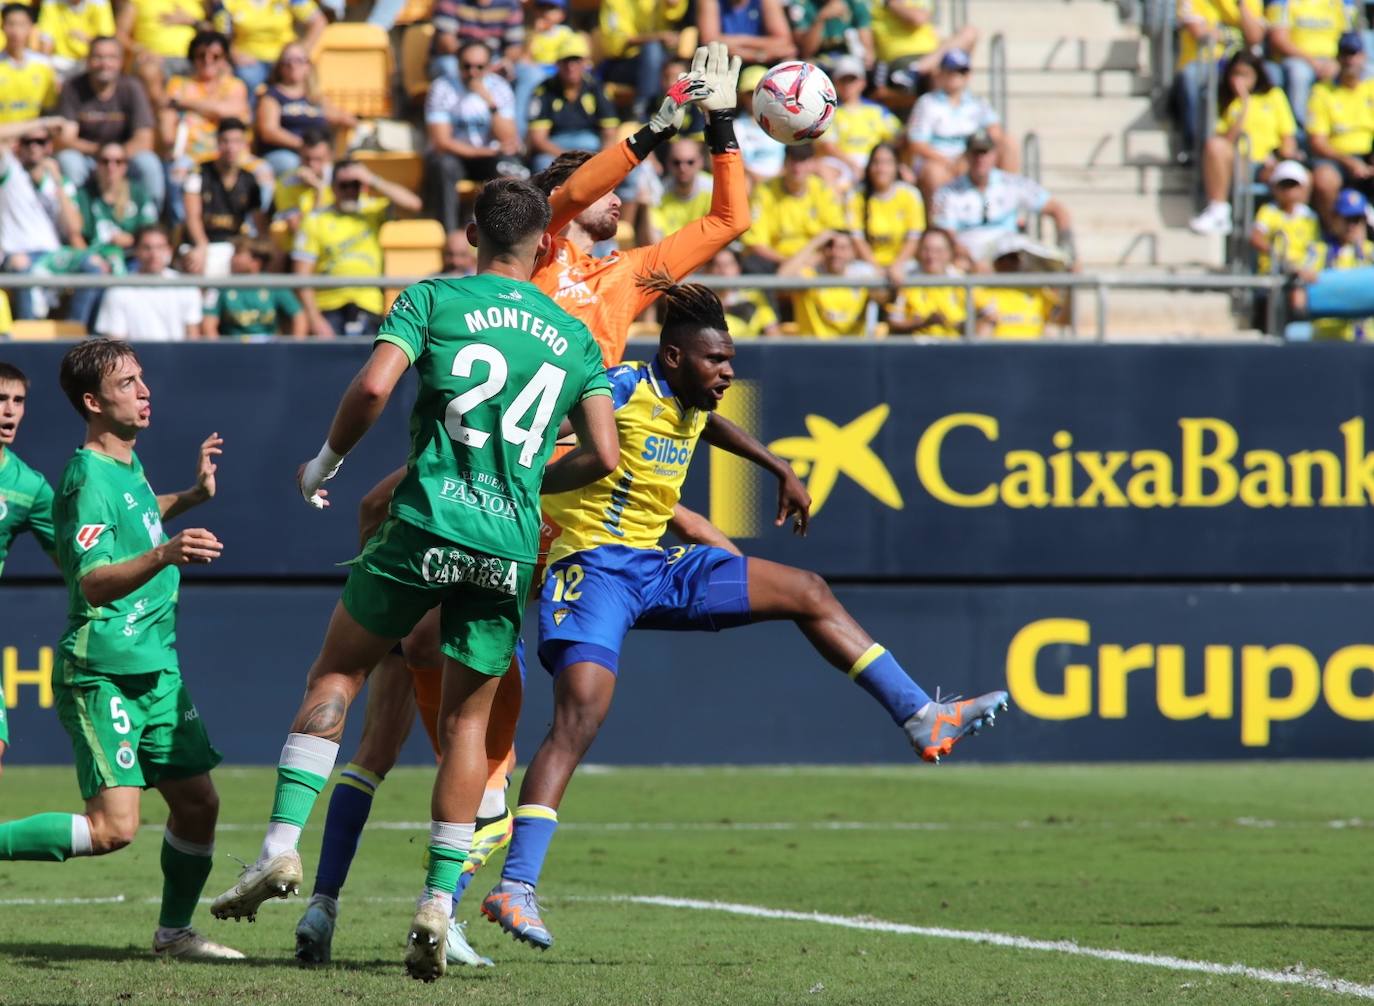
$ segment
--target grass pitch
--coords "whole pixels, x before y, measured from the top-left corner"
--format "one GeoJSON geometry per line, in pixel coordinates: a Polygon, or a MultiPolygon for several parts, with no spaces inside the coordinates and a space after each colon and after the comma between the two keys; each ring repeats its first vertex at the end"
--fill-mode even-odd
{"type": "MultiPolygon", "coordinates": [[[[145,830],[133,847],[106,859],[53,864],[0,863],[0,1003],[591,1003],[1025,1004],[1334,1003],[1374,998],[1371,765],[1355,763],[986,767],[955,764],[932,768],[646,769],[587,772],[574,781],[541,888],[556,946],[544,955],[514,943],[476,915],[476,897],[462,905],[473,943],[497,962],[493,970],[454,969],[433,987],[407,980],[400,965],[406,929],[420,882],[424,831],[395,825],[427,821],[430,771],[398,769],[380,789],[368,830],[343,899],[332,967],[307,972],[292,961],[293,930],[305,900],[267,904],[255,925],[216,922],[203,910],[196,925],[251,956],[246,965],[181,965],[152,961],[148,954],[160,885],[158,856],[163,807],[154,793],[144,803],[145,830]],[[1008,935],[1301,974],[1309,984],[1281,985],[1235,974],[1217,975],[932,936],[611,900],[616,895],[654,895],[1008,935]],[[1353,982],[1340,993],[1313,988],[1316,972],[1353,982]]],[[[271,794],[271,770],[232,768],[215,773],[223,801],[217,859],[206,897],[228,887],[238,870],[228,854],[253,859],[271,794]]],[[[4,818],[77,806],[71,770],[15,767],[0,780],[4,818]]],[[[324,816],[323,799],[302,847],[310,882],[324,816]]],[[[496,880],[493,870],[473,884],[479,896],[496,880]]]]}

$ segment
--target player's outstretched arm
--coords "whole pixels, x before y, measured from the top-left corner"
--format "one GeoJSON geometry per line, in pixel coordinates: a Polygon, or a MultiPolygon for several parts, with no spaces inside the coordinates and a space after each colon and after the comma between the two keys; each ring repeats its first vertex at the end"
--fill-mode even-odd
{"type": "Polygon", "coordinates": [[[593,483],[614,471],[619,463],[619,444],[612,400],[608,395],[603,394],[585,398],[577,404],[569,414],[569,419],[578,438],[578,446],[572,451],[546,469],[541,489],[542,494],[553,494],[571,491],[593,483]]]}
{"type": "Polygon", "coordinates": [[[145,584],[165,568],[172,565],[206,564],[221,556],[223,546],[213,533],[205,529],[185,529],[166,542],[123,562],[99,566],[89,571],[80,581],[80,589],[87,603],[94,607],[100,607],[127,596],[145,584]]]}
{"type": "Polygon", "coordinates": [[[782,526],[788,517],[792,517],[794,534],[805,535],[809,525],[811,497],[788,463],[770,451],[754,436],[727,419],[714,413],[709,416],[701,438],[714,446],[746,459],[774,474],[779,481],[778,510],[774,526],[782,526]]]}
{"type": "Polygon", "coordinates": [[[190,509],[214,497],[216,490],[216,477],[217,465],[214,458],[222,453],[223,438],[215,431],[201,444],[198,454],[195,484],[189,489],[176,493],[159,495],[157,499],[161,518],[168,521],[190,509]]]}
{"type": "Polygon", "coordinates": [[[328,505],[326,493],[319,488],[336,474],[344,458],[358,443],[380,416],[397,384],[411,362],[410,355],[394,342],[378,341],[368,361],[350,384],[340,401],[327,438],[318,455],[298,468],[297,481],[304,500],[321,509],[328,505]]]}

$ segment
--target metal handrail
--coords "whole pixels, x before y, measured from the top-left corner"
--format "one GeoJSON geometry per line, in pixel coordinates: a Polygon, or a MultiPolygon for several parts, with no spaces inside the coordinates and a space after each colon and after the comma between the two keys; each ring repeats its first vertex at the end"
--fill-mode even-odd
{"type": "MultiPolygon", "coordinates": [[[[1196,164],[1200,167],[1203,161],[1204,148],[1208,139],[1214,132],[1219,115],[1219,98],[1218,94],[1219,66],[1214,54],[1210,59],[1203,50],[1199,52],[1198,60],[1204,61],[1201,74],[1204,91],[1204,107],[1202,124],[1195,124],[1196,164]]],[[[1201,182],[1202,174],[1200,169],[1197,174],[1199,197],[1201,194],[1201,182]]]]}
{"type": "MultiPolygon", "coordinates": [[[[1152,290],[1204,292],[1254,290],[1267,290],[1275,306],[1287,304],[1284,294],[1293,278],[1286,275],[1232,275],[1220,273],[1186,276],[1103,273],[1086,274],[1062,273],[999,273],[950,276],[912,275],[895,285],[886,273],[869,276],[803,277],[748,275],[732,277],[702,276],[693,278],[714,290],[737,290],[790,291],[812,289],[882,289],[952,287],[963,289],[966,304],[972,304],[972,291],[979,289],[1034,289],[1091,290],[1098,306],[1095,340],[1105,342],[1108,295],[1111,290],[1152,290]]],[[[43,287],[68,289],[110,287],[242,289],[337,289],[357,286],[403,288],[425,277],[387,276],[373,278],[252,274],[213,277],[128,275],[119,277],[85,274],[62,276],[0,273],[0,290],[43,287]]],[[[1283,316],[1276,311],[1266,334],[1281,336],[1283,316]]]]}
{"type": "Polygon", "coordinates": [[[949,34],[953,35],[962,30],[969,23],[968,0],[947,0],[947,4],[949,16],[949,34]]]}
{"type": "MultiPolygon", "coordinates": [[[[1021,165],[1023,175],[1040,185],[1042,178],[1042,163],[1040,139],[1037,133],[1030,131],[1024,136],[1021,165]]],[[[1028,230],[1038,240],[1042,240],[1043,230],[1043,216],[1039,212],[1032,214],[1028,222],[1028,230]]]]}
{"type": "Polygon", "coordinates": [[[1003,130],[1009,129],[1008,112],[1008,62],[1006,48],[1006,40],[1003,34],[999,32],[992,37],[989,44],[989,102],[999,117],[1003,130]]]}

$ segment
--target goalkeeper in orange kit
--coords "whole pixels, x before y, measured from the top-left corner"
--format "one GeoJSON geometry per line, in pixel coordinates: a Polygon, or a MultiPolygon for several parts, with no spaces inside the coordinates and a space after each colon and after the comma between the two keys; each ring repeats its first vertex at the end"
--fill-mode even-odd
{"type": "MultiPolygon", "coordinates": [[[[559,305],[590,327],[607,367],[621,363],[632,321],[660,297],[659,291],[635,280],[654,275],[680,281],[745,232],[750,223],[747,183],[733,128],[740,63],[719,42],[698,49],[690,72],[677,83],[647,125],[621,143],[593,155],[582,152],[565,153],[532,180],[548,193],[553,212],[549,230],[554,237],[552,250],[531,279],[559,305]],[[673,136],[690,102],[705,109],[715,183],[710,213],[655,244],[595,257],[591,247],[617,235],[621,204],[613,189],[654,150],[673,136]]],[[[296,957],[307,964],[329,962],[340,893],[378,786],[397,759],[417,711],[433,743],[437,735],[440,683],[436,612],[431,612],[371,676],[363,735],[353,761],[345,767],[331,797],[314,892],[296,931],[296,957]]],[[[514,734],[521,705],[524,674],[523,653],[517,650],[516,666],[503,677],[490,715],[487,738],[489,777],[477,818],[477,828],[454,906],[478,869],[509,841],[514,822],[504,797],[514,763],[514,734]]],[[[386,515],[393,490],[406,472],[403,467],[370,491],[362,505],[363,540],[386,515]]],[[[683,540],[734,547],[703,518],[679,506],[671,527],[683,540]]],[[[451,923],[447,942],[448,963],[490,966],[491,961],[472,950],[457,922],[451,923]]],[[[546,518],[540,547],[543,555],[559,531],[546,518]]]]}

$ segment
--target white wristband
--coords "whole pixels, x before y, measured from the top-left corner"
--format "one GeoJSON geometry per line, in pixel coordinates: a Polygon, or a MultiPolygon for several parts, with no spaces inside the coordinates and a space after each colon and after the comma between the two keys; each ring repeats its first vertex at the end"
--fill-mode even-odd
{"type": "Polygon", "coordinates": [[[321,485],[335,476],[345,457],[335,452],[326,440],[316,457],[307,463],[302,473],[300,487],[303,498],[317,509],[322,509],[325,503],[319,492],[321,485]]]}

